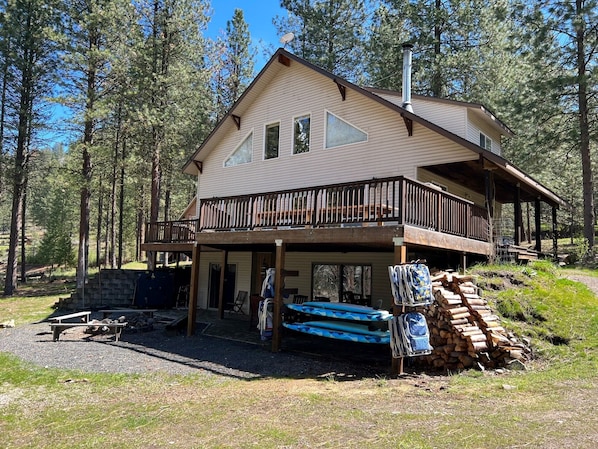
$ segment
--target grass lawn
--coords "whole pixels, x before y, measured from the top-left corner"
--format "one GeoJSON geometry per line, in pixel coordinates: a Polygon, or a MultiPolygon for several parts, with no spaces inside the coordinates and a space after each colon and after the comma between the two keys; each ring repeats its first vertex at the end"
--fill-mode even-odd
{"type": "MultiPolygon", "coordinates": [[[[564,277],[571,272],[540,264],[527,268],[512,266],[482,267],[474,270],[491,304],[505,314],[505,326],[520,335],[530,335],[537,358],[526,371],[501,373],[476,371],[395,379],[379,378],[356,380],[271,378],[243,380],[201,372],[191,376],[99,374],[50,369],[25,364],[9,354],[0,354],[0,428],[2,448],[163,448],[168,447],[191,448],[473,448],[598,448],[598,300],[587,287],[564,277]]],[[[18,297],[0,299],[0,323],[11,317],[20,325],[47,317],[59,293],[31,289],[18,297]]]]}

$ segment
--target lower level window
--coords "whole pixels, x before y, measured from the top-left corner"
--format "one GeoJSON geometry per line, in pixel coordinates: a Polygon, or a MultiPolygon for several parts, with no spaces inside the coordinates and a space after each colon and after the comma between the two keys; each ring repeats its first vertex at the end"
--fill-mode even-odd
{"type": "Polygon", "coordinates": [[[372,270],[371,265],[345,264],[312,264],[312,297],[315,301],[319,297],[328,299],[332,302],[342,302],[369,303],[371,296],[371,278],[372,270]]]}

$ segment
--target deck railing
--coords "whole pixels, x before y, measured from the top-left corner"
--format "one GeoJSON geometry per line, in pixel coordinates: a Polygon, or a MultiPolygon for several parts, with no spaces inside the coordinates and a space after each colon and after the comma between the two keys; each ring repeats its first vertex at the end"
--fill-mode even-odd
{"type": "Polygon", "coordinates": [[[488,224],[486,211],[469,201],[443,191],[435,187],[401,177],[395,177],[364,181],[241,196],[205,199],[200,201],[200,216],[194,227],[189,220],[173,222],[162,222],[148,225],[147,242],[170,238],[175,242],[186,236],[180,232],[182,227],[189,227],[188,237],[194,240],[196,231],[222,231],[316,227],[359,226],[368,223],[401,225],[406,224],[453,235],[484,241],[488,240],[488,224]]]}
{"type": "Polygon", "coordinates": [[[146,227],[145,242],[148,243],[183,243],[195,241],[198,223],[198,220],[193,219],[191,220],[161,221],[161,222],[148,223],[146,227]]]}

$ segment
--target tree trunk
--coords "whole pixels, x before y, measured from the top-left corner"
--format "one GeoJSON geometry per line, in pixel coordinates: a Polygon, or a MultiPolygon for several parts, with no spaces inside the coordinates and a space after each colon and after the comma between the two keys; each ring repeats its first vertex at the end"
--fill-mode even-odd
{"type": "MultiPolygon", "coordinates": [[[[94,121],[93,116],[95,104],[96,93],[96,83],[97,67],[95,59],[91,54],[87,54],[86,91],[86,99],[84,125],[84,132],[82,146],[82,168],[81,172],[82,184],[80,192],[80,208],[79,241],[77,264],[76,285],[77,289],[83,289],[87,278],[89,262],[88,258],[89,250],[90,206],[90,200],[91,194],[90,190],[92,175],[92,166],[90,150],[93,144],[94,130],[94,121]]],[[[88,38],[89,49],[97,49],[100,38],[95,30],[90,30],[88,38]]]]}
{"type": "MultiPolygon", "coordinates": [[[[88,260],[89,242],[88,238],[89,234],[90,210],[90,191],[89,186],[91,179],[92,164],[87,144],[84,144],[82,158],[82,170],[83,186],[80,191],[80,212],[79,235],[79,241],[77,270],[76,285],[79,290],[83,288],[87,278],[88,260]]],[[[88,142],[91,143],[91,132],[92,125],[91,121],[87,121],[85,125],[85,139],[90,139],[88,142]]]]}
{"type": "Polygon", "coordinates": [[[435,13],[436,17],[434,21],[434,61],[435,67],[432,68],[433,72],[431,90],[434,97],[442,98],[442,77],[439,60],[438,60],[441,56],[442,25],[440,22],[442,16],[440,12],[442,7],[442,3],[441,0],[436,0],[435,7],[435,13]]]}
{"type": "Polygon", "coordinates": [[[0,198],[4,189],[4,140],[5,118],[7,102],[8,81],[9,71],[9,60],[8,55],[10,51],[10,38],[6,37],[6,54],[4,64],[2,71],[2,86],[0,96],[0,198]]]}
{"type": "Polygon", "coordinates": [[[97,221],[96,244],[96,260],[99,269],[100,263],[102,259],[101,254],[101,240],[102,242],[101,233],[102,225],[103,203],[102,186],[103,180],[100,174],[98,189],[98,208],[97,221]]]}
{"type": "MultiPolygon", "coordinates": [[[[23,199],[26,175],[26,167],[28,158],[26,157],[31,118],[30,114],[32,110],[31,105],[33,101],[33,72],[34,57],[32,48],[25,48],[23,58],[24,64],[21,74],[21,84],[19,93],[18,130],[13,181],[13,198],[11,216],[11,225],[4,291],[4,295],[13,295],[17,285],[17,249],[23,215],[23,199]]],[[[27,17],[27,28],[31,28],[31,16],[27,17]]]]}
{"type": "MultiPolygon", "coordinates": [[[[26,240],[26,215],[27,193],[27,188],[28,174],[25,172],[23,179],[23,191],[22,195],[21,218],[21,274],[21,281],[24,285],[26,282],[26,240]]],[[[26,156],[25,166],[29,165],[28,164],[28,159],[26,156]]],[[[27,170],[26,168],[23,170],[27,170]]]]}
{"type": "Polygon", "coordinates": [[[126,147],[126,138],[123,138],[123,147],[121,157],[120,185],[119,204],[119,220],[118,243],[118,251],[117,266],[119,269],[122,267],[123,259],[123,239],[124,211],[124,187],[125,169],[126,147]]]}
{"type": "Polygon", "coordinates": [[[594,244],[594,213],[592,169],[590,153],[590,128],[588,118],[588,84],[585,48],[585,23],[582,16],[583,12],[584,0],[576,0],[576,13],[579,18],[576,28],[577,61],[578,93],[579,115],[578,113],[580,136],[580,149],[582,164],[582,170],[584,221],[584,236],[588,244],[588,252],[592,253],[594,244]]]}

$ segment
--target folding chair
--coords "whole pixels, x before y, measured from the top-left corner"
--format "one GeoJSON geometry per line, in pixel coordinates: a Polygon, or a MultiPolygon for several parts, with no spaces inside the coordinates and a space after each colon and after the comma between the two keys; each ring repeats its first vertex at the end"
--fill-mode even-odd
{"type": "MultiPolygon", "coordinates": [[[[293,322],[299,319],[300,314],[291,310],[287,307],[283,307],[283,321],[289,322],[293,322]]],[[[292,302],[294,304],[303,304],[308,299],[307,295],[294,294],[292,302]]]]}
{"type": "Polygon", "coordinates": [[[231,313],[234,313],[245,314],[243,307],[248,297],[248,292],[246,291],[238,291],[238,293],[232,305],[231,313]]]}

